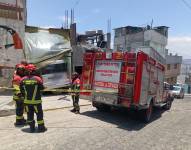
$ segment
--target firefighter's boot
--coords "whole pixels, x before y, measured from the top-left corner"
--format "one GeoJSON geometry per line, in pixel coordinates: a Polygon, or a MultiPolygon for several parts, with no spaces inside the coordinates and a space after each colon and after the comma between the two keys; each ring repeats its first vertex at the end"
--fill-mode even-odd
{"type": "Polygon", "coordinates": [[[74,108],[71,110],[69,111],[73,112],[76,112],[76,109],[74,108]]]}
{"type": "Polygon", "coordinates": [[[33,119],[33,121],[28,123],[30,127],[30,132],[33,133],[35,132],[35,121],[33,119]]]}
{"type": "Polygon", "coordinates": [[[24,118],[22,119],[16,119],[16,122],[14,124],[16,127],[23,126],[27,125],[26,124],[26,120],[24,118]]]}
{"type": "Polygon", "coordinates": [[[80,112],[81,111],[77,110],[76,109],[75,114],[80,114],[80,112]]]}
{"type": "Polygon", "coordinates": [[[38,130],[39,134],[40,132],[44,132],[48,130],[47,129],[44,125],[43,123],[42,125],[38,125],[38,130]]]}

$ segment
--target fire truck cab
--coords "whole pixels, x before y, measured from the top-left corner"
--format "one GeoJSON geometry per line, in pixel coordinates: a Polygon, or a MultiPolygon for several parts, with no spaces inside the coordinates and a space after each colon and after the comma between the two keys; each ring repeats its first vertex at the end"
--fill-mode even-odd
{"type": "Polygon", "coordinates": [[[173,99],[169,94],[167,88],[165,88],[164,79],[164,74],[165,68],[158,60],[154,58],[142,51],[136,52],[115,52],[111,53],[103,52],[86,52],[84,55],[84,61],[82,74],[81,79],[81,95],[90,98],[92,101],[93,106],[100,110],[104,110],[109,109],[112,107],[123,107],[129,109],[133,109],[138,110],[145,122],[149,122],[151,118],[152,112],[154,106],[160,106],[166,109],[170,109],[173,99]]]}

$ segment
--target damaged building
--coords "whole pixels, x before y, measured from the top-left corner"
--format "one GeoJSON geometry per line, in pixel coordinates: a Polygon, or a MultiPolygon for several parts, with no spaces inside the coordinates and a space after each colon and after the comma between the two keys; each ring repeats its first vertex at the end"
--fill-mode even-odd
{"type": "MultiPolygon", "coordinates": [[[[74,70],[79,73],[81,74],[82,70],[83,62],[83,55],[85,52],[86,51],[95,51],[99,50],[99,49],[104,51],[106,50],[110,50],[111,38],[111,34],[109,33],[105,33],[101,30],[94,30],[90,31],[86,31],[85,34],[80,34],[76,35],[76,43],[72,45],[73,53],[73,62],[74,70]]],[[[75,39],[75,37],[70,37],[73,39],[75,39]]]]}
{"type": "Polygon", "coordinates": [[[25,29],[25,25],[27,21],[26,10],[26,0],[0,0],[0,49],[1,53],[0,54],[0,86],[10,86],[11,84],[12,75],[14,70],[15,64],[19,63],[23,58],[24,60],[23,42],[25,29]]]}

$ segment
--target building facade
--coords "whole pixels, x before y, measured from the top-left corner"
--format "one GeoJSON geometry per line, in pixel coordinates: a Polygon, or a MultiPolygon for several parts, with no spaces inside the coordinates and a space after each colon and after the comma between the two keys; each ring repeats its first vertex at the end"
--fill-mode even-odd
{"type": "Polygon", "coordinates": [[[168,27],[164,26],[160,26],[151,28],[150,26],[144,27],[125,26],[127,27],[122,27],[114,29],[115,33],[114,40],[114,50],[121,51],[133,51],[142,50],[147,53],[148,49],[152,49],[156,51],[157,53],[163,57],[164,58],[160,58],[160,62],[165,65],[166,69],[165,74],[165,81],[166,81],[172,84],[176,84],[177,82],[177,78],[180,74],[181,65],[182,61],[182,56],[172,55],[173,54],[168,54],[168,50],[167,52],[166,47],[168,39],[168,27]]]}
{"type": "MultiPolygon", "coordinates": [[[[109,33],[103,33],[103,31],[101,30],[94,31],[96,30],[92,31],[86,31],[85,34],[81,34],[77,35],[76,44],[77,45],[72,45],[73,53],[73,60],[72,60],[74,68],[75,71],[81,74],[82,73],[83,59],[83,54],[87,51],[97,51],[99,49],[106,50],[110,50],[111,34],[109,33]]],[[[73,37],[71,37],[71,40],[75,38],[73,37]]]]}
{"type": "Polygon", "coordinates": [[[176,53],[176,55],[168,54],[168,50],[166,50],[166,58],[165,73],[165,81],[171,84],[175,84],[177,83],[177,79],[180,74],[181,70],[182,58],[182,56],[178,56],[176,53]]]}
{"type": "Polygon", "coordinates": [[[187,93],[191,93],[191,59],[183,59],[181,67],[181,72],[179,76],[178,77],[177,82],[184,85],[185,92],[187,93]]]}
{"type": "Polygon", "coordinates": [[[11,29],[16,32],[23,45],[24,41],[25,25],[27,21],[27,17],[26,0],[0,0],[0,52],[0,86],[10,86],[11,84],[12,75],[14,70],[15,64],[19,63],[23,58],[24,60],[24,54],[23,47],[21,48],[15,48],[14,43],[13,32],[11,31],[10,33],[10,29],[11,29]]]}
{"type": "Polygon", "coordinates": [[[130,51],[136,49],[137,49],[142,46],[152,47],[154,49],[161,55],[164,57],[165,57],[165,51],[167,43],[168,35],[168,27],[164,26],[157,27],[151,28],[150,26],[144,27],[139,27],[129,26],[125,26],[127,27],[122,27],[114,29],[115,34],[114,39],[114,50],[123,51],[130,51]]]}

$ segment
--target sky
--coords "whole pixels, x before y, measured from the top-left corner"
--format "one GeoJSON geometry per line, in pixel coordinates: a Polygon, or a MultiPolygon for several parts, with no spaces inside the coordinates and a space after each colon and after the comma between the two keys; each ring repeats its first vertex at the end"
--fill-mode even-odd
{"type": "Polygon", "coordinates": [[[185,59],[191,58],[191,0],[94,0],[96,1],[90,0],[27,0],[27,24],[29,25],[43,27],[61,27],[65,20],[64,18],[65,10],[69,10],[74,7],[75,13],[75,21],[77,24],[77,32],[82,33],[88,30],[97,30],[101,29],[107,32],[107,20],[111,17],[111,29],[115,28],[129,25],[134,26],[143,26],[150,25],[153,19],[153,26],[169,26],[169,32],[168,43],[167,47],[170,52],[179,54],[185,59]]]}

